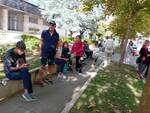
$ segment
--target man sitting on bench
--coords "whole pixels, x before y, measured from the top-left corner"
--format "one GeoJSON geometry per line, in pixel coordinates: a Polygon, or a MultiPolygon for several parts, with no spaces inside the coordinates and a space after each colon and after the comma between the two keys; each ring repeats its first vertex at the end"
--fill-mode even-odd
{"type": "Polygon", "coordinates": [[[26,45],[25,44],[23,41],[19,41],[18,43],[17,41],[16,47],[9,50],[7,52],[4,58],[4,71],[8,79],[13,80],[23,80],[24,94],[21,96],[27,101],[34,101],[35,99],[32,95],[33,91],[32,86],[31,76],[28,69],[29,65],[30,64],[27,64],[25,56],[26,45]]]}

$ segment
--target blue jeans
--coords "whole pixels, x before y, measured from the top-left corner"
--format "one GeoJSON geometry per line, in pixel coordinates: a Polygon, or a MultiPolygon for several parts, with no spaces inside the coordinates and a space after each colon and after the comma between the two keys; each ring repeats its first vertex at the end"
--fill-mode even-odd
{"type": "Polygon", "coordinates": [[[24,89],[27,89],[28,91],[28,93],[33,93],[32,85],[31,76],[28,69],[27,68],[23,68],[25,69],[21,69],[20,71],[13,72],[9,72],[6,76],[11,80],[23,80],[23,85],[24,89]]]}
{"type": "Polygon", "coordinates": [[[67,62],[63,59],[60,59],[56,58],[55,62],[58,66],[58,68],[59,70],[57,71],[63,73],[64,67],[67,62]]]}

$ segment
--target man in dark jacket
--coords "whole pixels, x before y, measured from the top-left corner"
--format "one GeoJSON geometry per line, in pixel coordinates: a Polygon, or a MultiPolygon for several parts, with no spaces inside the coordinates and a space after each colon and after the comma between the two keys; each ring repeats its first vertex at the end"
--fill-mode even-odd
{"type": "Polygon", "coordinates": [[[24,94],[21,96],[27,101],[34,101],[35,99],[32,95],[33,91],[32,86],[31,76],[28,69],[29,65],[30,64],[27,64],[25,56],[26,45],[25,44],[23,41],[19,41],[18,43],[17,41],[16,47],[9,50],[7,52],[4,58],[4,71],[8,79],[9,78],[11,80],[23,80],[24,94]]]}
{"type": "MultiPolygon", "coordinates": [[[[46,75],[50,75],[51,73],[51,68],[52,70],[51,64],[52,66],[55,62],[55,58],[57,45],[59,40],[59,35],[56,31],[56,25],[55,21],[50,21],[49,23],[49,27],[48,29],[43,31],[41,35],[41,41],[40,45],[41,49],[40,48],[41,52],[41,68],[40,73],[41,77],[40,84],[42,87],[45,81],[44,78],[45,73],[46,75]],[[48,69],[46,72],[46,66],[48,63],[48,69]]],[[[47,79],[48,82],[53,83],[52,80],[53,79],[49,76],[47,79]]]]}

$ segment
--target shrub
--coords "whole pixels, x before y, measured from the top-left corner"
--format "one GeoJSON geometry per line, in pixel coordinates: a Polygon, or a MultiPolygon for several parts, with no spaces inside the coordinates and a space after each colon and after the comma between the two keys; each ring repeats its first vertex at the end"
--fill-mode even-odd
{"type": "Polygon", "coordinates": [[[37,37],[28,35],[26,35],[25,34],[21,36],[23,41],[24,41],[26,45],[27,51],[31,51],[30,52],[34,50],[37,50],[39,46],[40,41],[37,37]]]}
{"type": "Polygon", "coordinates": [[[73,43],[74,39],[73,37],[62,37],[62,40],[68,42],[69,43],[73,43]]]}
{"type": "Polygon", "coordinates": [[[1,46],[0,47],[0,60],[4,60],[3,59],[5,55],[8,50],[9,49],[13,47],[15,45],[7,45],[9,44],[1,46]]]}
{"type": "Polygon", "coordinates": [[[90,39],[89,39],[85,40],[89,43],[87,44],[91,44],[93,45],[98,41],[90,39]]]}

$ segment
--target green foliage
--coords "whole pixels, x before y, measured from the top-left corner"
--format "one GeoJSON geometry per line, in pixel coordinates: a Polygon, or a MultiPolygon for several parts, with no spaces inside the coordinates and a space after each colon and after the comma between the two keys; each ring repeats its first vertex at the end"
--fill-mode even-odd
{"type": "Polygon", "coordinates": [[[96,34],[98,37],[98,39],[101,39],[106,36],[106,30],[108,26],[107,26],[103,23],[101,23],[98,27],[98,32],[96,34]]]}
{"type": "Polygon", "coordinates": [[[121,48],[120,47],[116,47],[114,51],[116,53],[120,54],[121,52],[121,48]]]}
{"type": "Polygon", "coordinates": [[[72,37],[62,37],[63,42],[73,43],[74,42],[74,38],[72,37]]]}
{"type": "Polygon", "coordinates": [[[112,63],[114,64],[104,69],[99,71],[97,75],[92,81],[88,87],[78,100],[75,105],[69,113],[137,113],[139,101],[142,95],[142,93],[144,86],[143,82],[136,79],[136,73],[135,68],[127,65],[121,65],[118,63],[112,63]]]}
{"type": "Polygon", "coordinates": [[[4,45],[2,46],[1,44],[0,49],[0,60],[4,60],[3,59],[5,55],[8,50],[9,49],[13,47],[13,45],[4,45]]]}
{"type": "Polygon", "coordinates": [[[145,35],[149,35],[150,33],[149,27],[150,25],[150,19],[149,21],[150,15],[150,0],[95,0],[92,2],[89,0],[80,0],[83,2],[83,6],[88,7],[87,10],[91,10],[94,6],[99,4],[103,5],[105,12],[105,14],[109,16],[109,15],[113,15],[115,18],[110,25],[110,29],[113,33],[114,34],[121,37],[125,37],[127,33],[128,26],[130,23],[131,27],[131,34],[127,37],[129,38],[133,37],[134,38],[137,32],[143,33],[145,35]]]}
{"type": "Polygon", "coordinates": [[[5,54],[7,50],[7,48],[5,47],[1,47],[0,50],[0,59],[2,60],[3,59],[5,54]]]}
{"type": "Polygon", "coordinates": [[[94,45],[96,45],[94,44],[98,41],[90,39],[89,39],[85,40],[87,41],[87,43],[91,45],[91,44],[94,45]]]}
{"type": "Polygon", "coordinates": [[[41,30],[37,28],[29,28],[29,31],[38,32],[41,30]]]}
{"type": "Polygon", "coordinates": [[[25,34],[21,36],[23,41],[25,42],[27,49],[27,51],[30,51],[37,50],[39,46],[40,41],[37,37],[33,36],[25,35],[25,34]]]}

